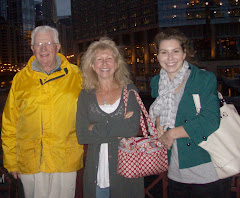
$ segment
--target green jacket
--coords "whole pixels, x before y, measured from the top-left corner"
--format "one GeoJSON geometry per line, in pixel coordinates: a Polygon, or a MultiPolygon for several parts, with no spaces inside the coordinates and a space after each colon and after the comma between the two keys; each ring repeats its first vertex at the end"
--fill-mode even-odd
{"type": "MultiPolygon", "coordinates": [[[[179,160],[179,165],[180,169],[196,166],[201,164],[206,163],[211,161],[209,154],[198,145],[201,141],[206,141],[208,136],[218,129],[220,122],[220,106],[218,97],[217,86],[217,81],[215,75],[212,73],[207,71],[201,70],[194,66],[189,64],[191,71],[190,75],[186,84],[184,92],[178,107],[176,118],[175,127],[183,126],[190,138],[183,138],[177,139],[178,150],[179,160]],[[199,94],[201,103],[201,110],[200,114],[196,115],[196,111],[193,99],[192,94],[199,94]]],[[[159,75],[152,77],[151,84],[152,91],[152,97],[156,98],[158,95],[158,84],[160,76],[159,75]]],[[[169,159],[171,154],[171,149],[168,153],[169,159]]]]}

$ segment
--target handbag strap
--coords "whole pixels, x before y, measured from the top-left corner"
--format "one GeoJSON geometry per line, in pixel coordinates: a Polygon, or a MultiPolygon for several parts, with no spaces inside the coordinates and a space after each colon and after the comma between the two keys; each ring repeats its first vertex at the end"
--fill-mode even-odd
{"type": "Polygon", "coordinates": [[[220,107],[222,107],[222,106],[227,104],[225,100],[220,92],[218,92],[218,96],[220,101],[220,107]]]}
{"type": "Polygon", "coordinates": [[[145,117],[150,126],[154,132],[154,133],[157,138],[157,134],[156,129],[150,118],[148,113],[139,95],[136,91],[132,89],[128,91],[127,88],[124,88],[124,92],[123,96],[125,107],[125,113],[123,114],[126,114],[127,108],[128,97],[130,92],[133,92],[135,94],[136,98],[137,101],[141,109],[140,124],[141,127],[143,132],[144,137],[148,137],[148,134],[145,123],[143,116],[143,113],[145,117]]]}
{"type": "MultiPolygon", "coordinates": [[[[201,109],[201,105],[200,98],[199,94],[192,94],[196,110],[197,114],[199,114],[201,109]]],[[[226,101],[225,100],[220,92],[218,92],[218,97],[220,101],[220,107],[224,105],[226,105],[226,101]]]]}
{"type": "Polygon", "coordinates": [[[197,114],[199,114],[201,109],[201,105],[200,98],[199,94],[192,94],[195,106],[197,114]]]}

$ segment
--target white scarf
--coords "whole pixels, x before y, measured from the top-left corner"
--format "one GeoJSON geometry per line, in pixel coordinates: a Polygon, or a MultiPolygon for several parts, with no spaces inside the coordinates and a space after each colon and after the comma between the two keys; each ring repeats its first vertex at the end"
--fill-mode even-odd
{"type": "Polygon", "coordinates": [[[160,72],[160,78],[158,87],[158,93],[159,95],[155,100],[150,107],[149,114],[150,117],[153,123],[155,123],[156,117],[160,117],[160,125],[164,127],[165,131],[168,128],[173,128],[175,127],[176,111],[174,111],[175,101],[175,91],[180,85],[183,81],[187,73],[189,66],[188,62],[186,61],[185,60],[181,69],[177,74],[171,82],[170,79],[166,71],[162,68],[160,72]]]}

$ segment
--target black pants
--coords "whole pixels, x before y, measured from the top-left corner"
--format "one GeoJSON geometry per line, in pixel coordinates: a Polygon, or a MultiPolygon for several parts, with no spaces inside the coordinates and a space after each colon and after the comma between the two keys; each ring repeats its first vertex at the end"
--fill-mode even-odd
{"type": "Polygon", "coordinates": [[[218,180],[218,181],[210,183],[204,184],[188,184],[176,182],[170,179],[169,180],[169,198],[231,198],[231,178],[227,178],[227,179],[218,180]]]}

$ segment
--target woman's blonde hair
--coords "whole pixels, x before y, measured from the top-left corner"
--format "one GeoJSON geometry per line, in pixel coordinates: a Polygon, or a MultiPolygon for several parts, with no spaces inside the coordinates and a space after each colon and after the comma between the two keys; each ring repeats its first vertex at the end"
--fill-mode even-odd
{"type": "Polygon", "coordinates": [[[95,57],[97,52],[107,50],[111,50],[113,54],[115,63],[116,65],[116,69],[114,75],[114,79],[116,83],[123,87],[132,82],[130,79],[130,73],[128,69],[128,67],[124,59],[114,41],[106,37],[102,37],[99,41],[95,41],[91,43],[87,50],[83,55],[81,61],[80,68],[82,69],[83,75],[83,85],[85,90],[90,91],[99,87],[99,82],[98,77],[96,73],[93,69],[93,66],[95,61],[95,57]]]}

